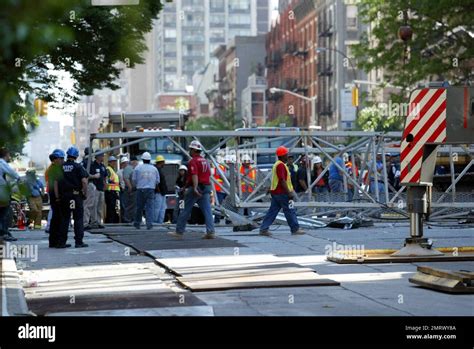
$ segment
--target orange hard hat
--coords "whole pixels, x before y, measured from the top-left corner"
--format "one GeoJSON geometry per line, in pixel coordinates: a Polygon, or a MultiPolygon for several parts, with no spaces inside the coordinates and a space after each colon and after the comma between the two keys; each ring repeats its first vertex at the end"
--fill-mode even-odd
{"type": "Polygon", "coordinates": [[[289,153],[289,149],[284,146],[281,146],[277,148],[276,153],[276,154],[278,157],[283,156],[289,153]]]}

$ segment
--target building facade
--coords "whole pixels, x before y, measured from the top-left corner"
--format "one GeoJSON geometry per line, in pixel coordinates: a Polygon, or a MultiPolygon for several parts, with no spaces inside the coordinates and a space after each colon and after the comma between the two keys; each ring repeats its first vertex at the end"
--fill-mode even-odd
{"type": "Polygon", "coordinates": [[[267,86],[265,77],[256,73],[249,76],[247,86],[242,92],[241,101],[241,114],[243,123],[248,127],[265,126],[267,118],[266,117],[266,107],[267,103],[266,98],[266,90],[267,86]]]}
{"type": "Polygon", "coordinates": [[[313,112],[311,102],[286,92],[270,93],[272,87],[292,92],[310,98],[317,95],[317,66],[315,50],[317,43],[316,21],[317,17],[313,2],[309,0],[293,0],[286,9],[280,13],[278,18],[267,35],[266,42],[267,91],[268,105],[268,116],[270,120],[283,116],[289,116],[293,121],[293,126],[308,127],[317,123],[316,117],[312,120],[313,112]]]}
{"type": "Polygon", "coordinates": [[[218,47],[214,53],[219,62],[218,67],[218,73],[216,77],[217,89],[210,90],[208,94],[210,99],[212,99],[213,115],[217,116],[221,116],[226,112],[234,113],[234,118],[237,123],[241,124],[242,120],[241,105],[242,107],[242,91],[248,86],[248,79],[253,73],[263,77],[264,71],[265,45],[265,35],[257,36],[237,36],[227,45],[222,45],[218,47]]]}
{"type": "Polygon", "coordinates": [[[203,68],[209,63],[216,48],[221,45],[225,45],[236,36],[254,36],[268,32],[271,14],[270,7],[270,0],[176,0],[165,4],[157,24],[156,47],[156,88],[158,92],[184,89],[186,85],[192,85],[192,78],[195,72],[203,68]]]}
{"type": "MultiPolygon", "coordinates": [[[[367,80],[367,76],[363,71],[355,69],[355,63],[351,53],[351,46],[359,43],[359,38],[362,33],[367,30],[367,26],[360,21],[358,17],[357,0],[314,0],[317,14],[318,51],[318,99],[317,108],[323,129],[331,130],[338,129],[350,129],[354,126],[357,110],[352,105],[349,91],[354,84],[354,80],[367,80]]],[[[366,86],[362,85],[359,91],[359,96],[366,90],[366,86]]]]}

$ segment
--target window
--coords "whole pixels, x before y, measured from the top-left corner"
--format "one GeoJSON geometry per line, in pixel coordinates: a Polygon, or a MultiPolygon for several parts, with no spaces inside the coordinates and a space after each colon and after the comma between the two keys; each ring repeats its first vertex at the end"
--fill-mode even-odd
{"type": "Polygon", "coordinates": [[[210,18],[210,25],[211,27],[220,26],[225,26],[225,17],[221,15],[212,15],[210,18]]]}
{"type": "Polygon", "coordinates": [[[210,0],[210,9],[213,10],[218,10],[216,9],[224,10],[224,0],[210,0]]]}
{"type": "Polygon", "coordinates": [[[249,10],[250,8],[250,0],[231,0],[233,1],[229,1],[229,9],[232,10],[249,10]]]}
{"type": "Polygon", "coordinates": [[[357,20],[358,10],[356,5],[348,5],[346,8],[346,26],[349,28],[357,28],[357,20]]]}
{"type": "Polygon", "coordinates": [[[225,40],[225,30],[223,29],[211,29],[210,32],[210,39],[212,42],[216,42],[217,41],[221,42],[225,40]]]}
{"type": "Polygon", "coordinates": [[[250,16],[243,14],[233,14],[229,16],[229,24],[248,25],[250,25],[251,21],[251,20],[250,16]]]}
{"type": "Polygon", "coordinates": [[[165,38],[176,38],[176,29],[165,29],[165,38]]]}

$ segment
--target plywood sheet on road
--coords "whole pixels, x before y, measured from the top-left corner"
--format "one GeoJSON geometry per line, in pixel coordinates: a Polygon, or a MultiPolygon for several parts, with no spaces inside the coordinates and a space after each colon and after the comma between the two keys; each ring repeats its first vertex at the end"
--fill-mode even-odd
{"type": "Polygon", "coordinates": [[[245,247],[236,241],[219,237],[209,240],[202,239],[203,234],[198,232],[192,232],[186,233],[184,239],[177,239],[161,231],[148,231],[134,230],[122,234],[110,233],[104,232],[110,239],[131,247],[141,252],[148,250],[192,249],[207,248],[238,247],[245,247]]]}

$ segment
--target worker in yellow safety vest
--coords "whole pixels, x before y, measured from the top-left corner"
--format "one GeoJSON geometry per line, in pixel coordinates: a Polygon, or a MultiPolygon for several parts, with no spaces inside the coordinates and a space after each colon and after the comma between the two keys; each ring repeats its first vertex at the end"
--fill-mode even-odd
{"type": "Polygon", "coordinates": [[[119,223],[119,215],[117,210],[120,190],[120,184],[119,177],[115,170],[117,165],[117,158],[111,155],[108,160],[107,173],[107,177],[104,196],[105,196],[106,212],[105,223],[119,223]]]}
{"type": "Polygon", "coordinates": [[[273,223],[279,212],[282,209],[291,231],[292,235],[302,235],[305,233],[300,229],[295,210],[293,207],[293,201],[296,197],[291,180],[291,175],[286,163],[288,160],[289,149],[283,146],[277,148],[276,154],[278,159],[273,166],[270,191],[271,195],[271,204],[264,219],[260,228],[260,235],[267,236],[271,236],[269,229],[270,225],[273,223]]]}

